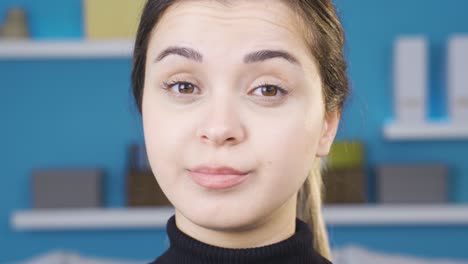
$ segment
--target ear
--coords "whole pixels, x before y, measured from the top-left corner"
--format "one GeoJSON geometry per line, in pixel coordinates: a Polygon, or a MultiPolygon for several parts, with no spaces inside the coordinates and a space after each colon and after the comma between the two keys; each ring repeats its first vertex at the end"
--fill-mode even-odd
{"type": "Polygon", "coordinates": [[[318,157],[322,157],[327,156],[329,152],[336,135],[338,129],[340,117],[340,114],[337,110],[336,112],[327,114],[324,120],[324,122],[322,131],[317,150],[316,156],[318,157]]]}

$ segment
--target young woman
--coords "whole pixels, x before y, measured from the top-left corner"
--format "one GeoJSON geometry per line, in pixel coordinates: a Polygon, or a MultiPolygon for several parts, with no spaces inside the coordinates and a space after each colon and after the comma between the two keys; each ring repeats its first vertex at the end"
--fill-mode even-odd
{"type": "Polygon", "coordinates": [[[153,262],[158,264],[169,263],[328,263],[331,258],[327,236],[321,213],[321,192],[320,159],[327,155],[336,133],[342,108],[348,91],[345,60],[342,53],[344,38],[342,28],[331,0],[149,0],[142,14],[135,45],[132,78],[133,93],[142,116],[146,148],[151,167],[160,186],[175,208],[175,214],[167,221],[167,230],[170,241],[170,248],[153,262]]]}

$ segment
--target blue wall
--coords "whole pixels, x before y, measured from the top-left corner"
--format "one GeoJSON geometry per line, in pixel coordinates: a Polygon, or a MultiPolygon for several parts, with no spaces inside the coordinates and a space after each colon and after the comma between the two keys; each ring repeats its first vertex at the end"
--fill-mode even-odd
{"type": "MultiPolygon", "coordinates": [[[[129,141],[142,141],[141,120],[133,107],[129,91],[130,60],[76,60],[0,61],[0,161],[2,172],[0,180],[0,263],[25,258],[54,249],[75,250],[88,255],[145,259],[152,259],[165,249],[165,230],[61,232],[17,232],[12,230],[8,220],[13,210],[31,208],[30,175],[32,169],[50,167],[100,167],[106,169],[105,206],[120,207],[125,205],[124,171],[126,164],[126,148],[129,141]]],[[[354,1],[338,0],[337,4],[342,15],[348,41],[349,70],[354,91],[347,107],[339,138],[362,139],[366,142],[370,169],[376,165],[389,162],[441,162],[452,167],[451,200],[456,203],[468,202],[468,141],[387,142],[382,138],[382,124],[392,117],[391,64],[393,40],[400,34],[425,34],[430,41],[431,49],[430,78],[432,98],[443,98],[446,39],[453,33],[468,32],[468,0],[400,0],[384,1],[366,0],[354,1]]],[[[341,246],[353,242],[374,249],[420,255],[463,258],[468,259],[468,226],[392,227],[360,227],[330,226],[332,246],[341,246]]],[[[30,16],[32,36],[37,39],[52,38],[83,38],[81,0],[0,0],[0,20],[3,20],[6,8],[19,4],[27,8],[30,16]]],[[[445,105],[434,100],[431,117],[444,118],[445,105]]]]}
{"type": "Polygon", "coordinates": [[[394,40],[401,35],[424,35],[430,41],[430,69],[429,80],[432,106],[431,117],[435,119],[444,119],[446,112],[444,101],[445,77],[445,66],[447,38],[456,33],[468,33],[468,18],[463,10],[467,10],[468,2],[463,0],[418,0],[406,1],[402,0],[382,1],[366,0],[357,2],[338,0],[338,6],[341,12],[348,40],[349,71],[352,81],[353,90],[339,138],[355,138],[364,140],[367,145],[369,163],[374,166],[385,163],[405,163],[416,162],[420,163],[435,162],[446,164],[451,168],[451,200],[458,203],[468,201],[468,140],[458,141],[389,142],[382,137],[382,125],[392,117],[392,52],[394,40]]]}

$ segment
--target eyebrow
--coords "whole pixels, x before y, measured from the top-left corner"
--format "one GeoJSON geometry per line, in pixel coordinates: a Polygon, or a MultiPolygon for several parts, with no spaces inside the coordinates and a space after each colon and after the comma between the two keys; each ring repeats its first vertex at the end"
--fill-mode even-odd
{"type": "Polygon", "coordinates": [[[300,65],[299,60],[291,54],[285,51],[281,50],[259,50],[261,51],[257,51],[247,54],[244,58],[244,63],[253,63],[262,62],[271,59],[277,58],[281,58],[286,60],[291,63],[296,65],[300,65]]]}
{"type": "MultiPolygon", "coordinates": [[[[299,60],[291,54],[283,50],[258,50],[260,51],[255,51],[248,54],[244,56],[243,62],[247,64],[262,62],[268,60],[276,58],[281,58],[293,64],[300,66],[299,60]]],[[[199,52],[191,48],[175,46],[170,46],[164,50],[156,57],[155,62],[159,62],[169,55],[176,55],[181,56],[199,63],[203,62],[203,55],[199,52]]]]}
{"type": "Polygon", "coordinates": [[[155,62],[158,62],[170,55],[178,55],[194,61],[199,62],[201,63],[203,60],[203,56],[197,51],[193,49],[184,47],[172,46],[167,48],[159,54],[155,60],[155,62]]]}

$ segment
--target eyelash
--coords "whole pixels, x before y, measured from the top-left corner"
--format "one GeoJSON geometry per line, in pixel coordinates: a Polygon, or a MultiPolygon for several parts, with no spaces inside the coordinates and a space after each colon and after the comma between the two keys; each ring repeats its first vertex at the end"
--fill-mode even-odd
{"type": "MultiPolygon", "coordinates": [[[[254,91],[262,87],[270,86],[276,88],[281,95],[282,93],[282,96],[287,96],[290,92],[289,90],[279,85],[265,82],[260,85],[259,85],[252,89],[252,91],[254,91]]],[[[181,84],[189,84],[195,86],[193,87],[199,89],[197,86],[190,82],[181,80],[172,80],[174,81],[164,82],[162,83],[163,89],[167,91],[167,92],[171,92],[169,91],[174,85],[181,84]]],[[[177,94],[175,95],[172,93],[173,96],[177,97],[186,96],[183,94],[179,95],[177,94]]],[[[281,97],[279,96],[258,96],[261,97],[281,97]]],[[[261,99],[267,101],[271,101],[271,99],[261,99]]]]}
{"type": "Polygon", "coordinates": [[[198,87],[194,84],[188,81],[180,80],[172,80],[174,81],[164,82],[163,83],[163,89],[167,90],[171,89],[174,85],[181,84],[190,84],[197,88],[198,90],[198,87]]]}

